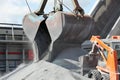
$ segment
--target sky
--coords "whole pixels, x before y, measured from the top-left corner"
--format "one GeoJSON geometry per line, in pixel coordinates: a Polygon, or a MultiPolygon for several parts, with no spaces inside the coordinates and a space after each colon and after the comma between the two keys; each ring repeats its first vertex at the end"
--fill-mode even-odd
{"type": "MultiPolygon", "coordinates": [[[[27,5],[26,4],[25,0],[0,0],[0,23],[15,23],[22,24],[22,22],[24,15],[30,13],[30,12],[27,5]]],[[[94,4],[95,4],[96,0],[78,0],[80,5],[81,5],[81,6],[85,11],[86,14],[88,14],[94,4]]],[[[38,9],[39,9],[40,0],[27,0],[29,5],[32,12],[34,12],[38,9]]],[[[52,10],[54,8],[52,8],[54,4],[53,1],[55,0],[48,0],[48,3],[45,9],[46,12],[48,12],[52,10]]],[[[65,5],[72,10],[72,5],[71,0],[63,0],[65,5]]],[[[66,8],[65,10],[67,10],[66,8]]]]}

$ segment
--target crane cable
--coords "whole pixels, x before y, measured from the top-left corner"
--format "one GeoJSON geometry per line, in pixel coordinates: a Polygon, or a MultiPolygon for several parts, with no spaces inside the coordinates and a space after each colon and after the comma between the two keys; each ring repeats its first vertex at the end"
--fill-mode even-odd
{"type": "Polygon", "coordinates": [[[73,13],[74,16],[76,16],[75,12],[73,11],[67,6],[62,2],[59,0],[58,0],[60,3],[61,4],[65,7],[72,13],[73,13]]]}
{"type": "Polygon", "coordinates": [[[60,3],[61,4],[65,7],[71,12],[73,13],[73,12],[69,7],[64,4],[63,3],[62,1],[58,0],[60,3]]]}
{"type": "MultiPolygon", "coordinates": [[[[58,0],[60,3],[61,4],[65,7],[71,12],[75,15],[75,14],[69,7],[64,4],[63,5],[63,1],[58,0]]],[[[27,5],[30,12],[31,14],[32,11],[29,5],[27,0],[25,0],[26,4],[27,5]]],[[[55,3],[54,1],[54,5],[55,7],[55,3]]]]}
{"type": "Polygon", "coordinates": [[[32,11],[29,5],[27,0],[25,0],[25,1],[30,13],[32,13],[32,11]]]}

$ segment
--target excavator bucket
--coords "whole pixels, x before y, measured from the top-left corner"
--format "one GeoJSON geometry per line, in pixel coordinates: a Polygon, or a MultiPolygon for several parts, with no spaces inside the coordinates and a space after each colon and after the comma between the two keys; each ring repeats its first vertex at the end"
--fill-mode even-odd
{"type": "Polygon", "coordinates": [[[55,42],[58,41],[66,43],[78,44],[76,43],[80,44],[84,41],[88,39],[89,39],[92,34],[91,33],[93,29],[94,25],[94,22],[92,18],[88,16],[80,17],[82,16],[78,15],[77,16],[73,14],[69,13],[67,13],[59,11],[53,14],[50,14],[46,20],[40,16],[35,17],[37,16],[34,13],[34,15],[32,14],[25,16],[23,24],[24,30],[26,34],[31,41],[35,41],[35,43],[37,47],[36,52],[38,52],[39,59],[41,59],[47,54],[45,54],[49,47],[50,47],[51,43],[54,43],[52,44],[53,46],[55,42]]]}

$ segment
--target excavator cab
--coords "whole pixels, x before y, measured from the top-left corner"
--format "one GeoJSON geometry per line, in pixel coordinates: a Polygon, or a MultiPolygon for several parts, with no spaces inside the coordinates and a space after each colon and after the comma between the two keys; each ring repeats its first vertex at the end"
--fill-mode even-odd
{"type": "Polygon", "coordinates": [[[78,46],[80,47],[81,43],[86,40],[90,38],[92,34],[92,31],[94,27],[94,21],[90,16],[84,15],[84,10],[79,6],[78,2],[75,2],[78,0],[71,0],[75,6],[73,12],[64,12],[63,10],[64,2],[63,4],[62,0],[54,0],[55,7],[54,5],[53,9],[54,10],[49,13],[50,14],[46,14],[45,15],[44,10],[46,6],[47,2],[50,2],[47,0],[41,0],[41,3],[40,8],[38,12],[34,12],[26,15],[25,16],[23,20],[23,28],[26,34],[29,39],[33,44],[34,54],[35,52],[34,56],[36,61],[44,58],[47,60],[49,60],[50,57],[51,59],[54,54],[54,56],[60,53],[58,52],[61,51],[64,49],[65,49],[78,46]],[[62,47],[57,47],[61,44],[63,44],[62,47]],[[56,48],[58,49],[54,50],[52,50],[56,48]],[[63,45],[66,44],[68,45],[63,45]],[[72,47],[71,45],[72,43],[72,47]]]}

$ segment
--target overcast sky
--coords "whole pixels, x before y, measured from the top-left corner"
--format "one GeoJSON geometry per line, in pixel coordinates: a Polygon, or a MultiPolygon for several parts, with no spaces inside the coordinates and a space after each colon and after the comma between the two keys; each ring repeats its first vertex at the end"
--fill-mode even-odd
{"type": "MultiPolygon", "coordinates": [[[[21,24],[22,22],[23,16],[28,13],[29,13],[29,10],[26,4],[25,0],[0,0],[0,23],[4,22],[5,23],[17,23],[21,24]]],[[[80,5],[84,8],[86,14],[88,13],[94,4],[96,0],[79,0],[80,5]]],[[[39,8],[40,0],[27,0],[29,4],[31,9],[33,12],[39,8]]],[[[63,0],[67,6],[67,7],[71,8],[71,4],[72,6],[71,1],[72,0],[63,0]]],[[[48,8],[52,8],[51,3],[52,5],[54,0],[48,0],[50,4],[48,4],[48,7],[47,5],[46,10],[49,10],[47,11],[51,10],[48,8]]]]}

